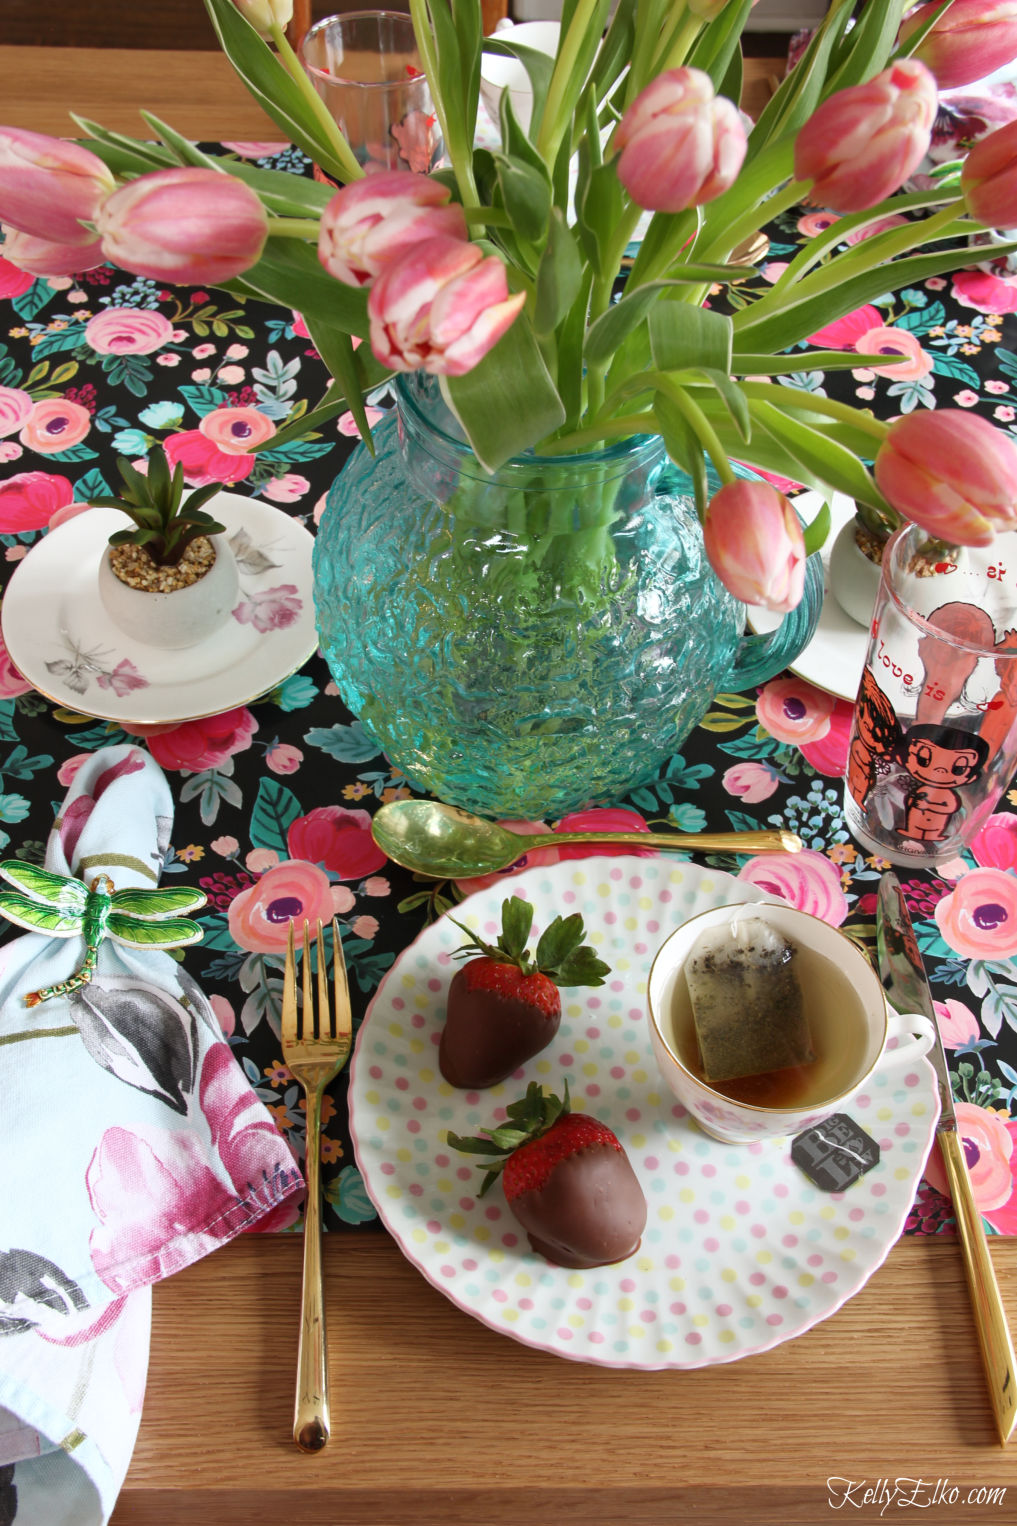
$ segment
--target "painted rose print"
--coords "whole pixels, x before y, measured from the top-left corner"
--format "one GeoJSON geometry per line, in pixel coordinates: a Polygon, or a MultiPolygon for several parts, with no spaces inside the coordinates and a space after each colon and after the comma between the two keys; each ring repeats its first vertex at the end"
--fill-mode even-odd
{"type": "Polygon", "coordinates": [[[242,891],[229,903],[229,931],[239,947],[256,953],[285,954],[290,921],[315,923],[319,920],[326,924],[331,920],[334,908],[331,886],[327,875],[313,863],[290,860],[274,865],[251,887],[242,891]]]}
{"type": "Polygon", "coordinates": [[[250,747],[259,723],[247,707],[238,707],[219,715],[163,728],[152,728],[145,733],[148,749],[164,769],[194,772],[219,766],[237,753],[250,747]]]}
{"type": "Polygon", "coordinates": [[[937,904],[935,913],[936,921],[948,945],[958,954],[967,959],[1006,959],[1017,955],[1017,877],[994,868],[978,868],[963,876],[954,891],[937,904]]]}

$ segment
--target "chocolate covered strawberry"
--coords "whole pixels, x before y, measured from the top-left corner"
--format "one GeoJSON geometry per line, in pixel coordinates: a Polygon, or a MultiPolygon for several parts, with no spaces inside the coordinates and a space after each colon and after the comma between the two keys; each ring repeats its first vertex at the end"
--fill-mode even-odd
{"type": "Polygon", "coordinates": [[[451,980],[439,1050],[439,1069],[448,1083],[460,1088],[482,1088],[496,1084],[545,1047],[557,1033],[561,1017],[560,986],[600,985],[610,969],[582,942],[585,932],[581,916],[556,917],[540,936],[533,957],[526,951],[533,920],[533,906],[513,895],[502,905],[502,930],[495,944],[485,942],[456,921],[471,940],[453,955],[469,959],[451,980]]]}
{"type": "Polygon", "coordinates": [[[563,1098],[545,1094],[535,1081],[528,1086],[526,1096],[507,1108],[508,1122],[477,1137],[467,1138],[448,1133],[448,1143],[459,1151],[483,1155],[488,1163],[480,1197],[500,1175],[508,1206],[527,1233],[531,1248],[553,1263],[572,1268],[585,1268],[622,1261],[638,1248],[647,1217],[646,1199],[626,1154],[615,1134],[596,1117],[571,1111],[567,1083],[563,1098]]]}

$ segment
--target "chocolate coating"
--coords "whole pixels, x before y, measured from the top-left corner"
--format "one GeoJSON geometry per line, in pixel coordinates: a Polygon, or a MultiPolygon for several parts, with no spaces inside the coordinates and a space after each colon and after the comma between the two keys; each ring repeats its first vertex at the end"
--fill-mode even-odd
{"type": "Polygon", "coordinates": [[[551,1041],[560,1027],[560,1013],[549,1018],[526,1002],[484,989],[472,991],[465,988],[464,971],[458,971],[450,984],[446,1020],[439,1045],[439,1067],[445,1080],[455,1087],[468,1089],[489,1087],[503,1080],[551,1041]]]}
{"type": "Polygon", "coordinates": [[[641,1188],[625,1152],[606,1144],[595,1144],[556,1164],[545,1186],[519,1194],[508,1206],[527,1232],[531,1248],[555,1264],[578,1269],[610,1264],[629,1257],[638,1248],[647,1218],[647,1205],[641,1188]]]}

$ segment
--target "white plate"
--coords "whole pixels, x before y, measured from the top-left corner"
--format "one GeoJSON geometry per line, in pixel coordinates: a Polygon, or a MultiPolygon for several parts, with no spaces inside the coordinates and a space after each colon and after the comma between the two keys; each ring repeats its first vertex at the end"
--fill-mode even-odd
{"type": "MultiPolygon", "coordinates": [[[[853,703],[856,697],[865,659],[868,631],[842,611],[830,589],[829,556],[837,533],[854,514],[854,503],[843,494],[834,494],[831,509],[831,530],[821,551],[824,573],[824,601],[816,633],[810,643],[790,666],[794,673],[828,693],[853,703]]],[[[753,606],[748,609],[748,624],[753,631],[766,635],[776,629],[781,617],[761,607],[753,606]]],[[[804,521],[809,524],[823,502],[819,493],[807,492],[795,496],[793,503],[804,521]]]]}
{"type": "Polygon", "coordinates": [[[208,508],[225,525],[240,571],[241,609],[252,598],[279,589],[291,622],[278,629],[260,630],[233,617],[209,639],[185,650],[165,651],[129,639],[109,619],[98,595],[98,566],[110,533],[124,526],[123,514],[113,509],[90,509],[51,531],[31,549],[13,573],[0,610],[3,637],[12,661],[29,683],[50,699],[81,714],[136,725],[174,723],[223,712],[260,697],[288,677],[315,652],[317,641],[312,596],[311,557],[313,537],[299,521],[262,500],[221,492],[208,508]]]}
{"type": "Polygon", "coordinates": [[[454,1090],[439,1076],[437,1050],[454,951],[464,936],[446,917],[428,928],[398,957],[369,1007],[353,1058],[350,1092],[352,1131],[360,1170],[380,1216],[409,1260],[453,1302],[494,1329],[529,1345],[580,1361],[640,1369],[691,1368],[733,1360],[795,1337],[838,1309],[882,1263],[903,1228],[933,1136],[939,1106],[934,1074],[926,1059],[906,1066],[889,1054],[850,1111],[881,1146],[881,1161],[843,1194],[826,1194],[813,1187],[790,1160],[788,1140],[732,1147],[701,1134],[666,1090],[654,1065],[645,1013],[645,995],[651,958],[667,934],[688,917],[716,905],[769,898],[728,875],[660,854],[645,858],[593,857],[525,871],[465,900],[456,917],[489,937],[497,933],[504,896],[515,892],[535,905],[534,936],[557,913],[582,912],[589,940],[614,971],[603,988],[563,992],[563,1023],[554,1043],[507,1082],[480,1093],[454,1090]],[[558,1088],[567,1076],[575,1110],[592,1112],[615,1129],[643,1186],[650,1214],[640,1250],[620,1264],[580,1272],[556,1267],[531,1251],[497,1184],[482,1201],[474,1197],[482,1176],[475,1159],[446,1147],[446,1130],[471,1136],[505,1118],[505,1109],[533,1078],[558,1088]]]}

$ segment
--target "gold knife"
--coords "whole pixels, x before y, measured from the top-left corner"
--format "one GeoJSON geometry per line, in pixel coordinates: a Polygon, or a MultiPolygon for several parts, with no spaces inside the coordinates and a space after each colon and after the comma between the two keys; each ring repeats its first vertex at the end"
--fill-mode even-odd
{"type": "Polygon", "coordinates": [[[928,1056],[937,1073],[941,1104],[937,1136],[953,1203],[981,1353],[1000,1441],[1005,1447],[1017,1421],[1017,1361],[980,1215],[977,1210],[956,1117],[948,1069],[927,976],[898,877],[888,870],[881,878],[877,910],[877,941],[880,975],[888,999],[899,1012],[925,1014],[932,1023],[936,1039],[928,1056]]]}

